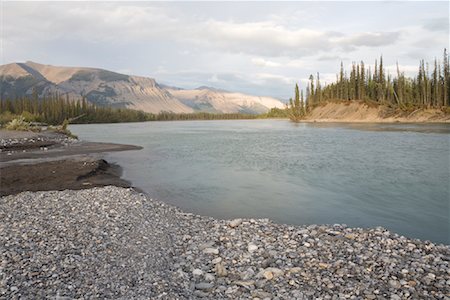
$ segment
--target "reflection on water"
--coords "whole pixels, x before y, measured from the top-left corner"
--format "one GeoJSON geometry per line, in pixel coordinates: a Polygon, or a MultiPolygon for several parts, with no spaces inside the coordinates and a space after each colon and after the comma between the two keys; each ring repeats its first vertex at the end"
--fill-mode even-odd
{"type": "Polygon", "coordinates": [[[124,177],[153,197],[178,206],[188,211],[221,218],[244,217],[268,217],[278,222],[297,224],[324,224],[343,223],[350,226],[363,227],[383,226],[403,235],[449,244],[450,154],[450,125],[446,124],[333,124],[321,123],[293,124],[284,120],[244,120],[240,121],[209,121],[159,122],[71,126],[71,130],[82,139],[142,145],[144,150],[109,154],[107,159],[124,167],[124,177]]]}

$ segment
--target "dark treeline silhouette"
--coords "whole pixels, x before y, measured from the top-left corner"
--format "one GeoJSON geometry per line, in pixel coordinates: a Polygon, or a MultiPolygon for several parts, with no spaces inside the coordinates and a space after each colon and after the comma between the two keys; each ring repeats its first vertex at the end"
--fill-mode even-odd
{"type": "MultiPolygon", "coordinates": [[[[349,73],[344,69],[342,61],[340,71],[335,82],[322,87],[319,72],[315,79],[312,74],[306,89],[306,105],[311,107],[327,100],[369,100],[374,101],[380,104],[393,105],[403,108],[413,107],[426,108],[441,108],[450,106],[450,89],[449,56],[445,48],[442,61],[435,59],[432,66],[422,60],[420,61],[417,75],[412,78],[406,77],[397,64],[396,74],[393,75],[386,72],[383,62],[383,57],[375,61],[375,65],[373,70],[366,67],[363,61],[359,63],[353,63],[349,73]]],[[[295,106],[295,103],[291,103],[290,107],[295,106]]]]}
{"type": "Polygon", "coordinates": [[[179,114],[168,112],[162,112],[158,114],[147,113],[131,109],[96,106],[90,103],[84,98],[80,100],[71,100],[67,97],[55,94],[39,97],[35,92],[33,95],[12,99],[0,99],[0,122],[4,123],[21,114],[28,121],[32,121],[46,123],[52,125],[60,124],[65,120],[70,120],[71,123],[106,123],[129,122],[154,121],[187,120],[212,120],[235,119],[253,119],[259,117],[255,115],[235,113],[229,114],[214,114],[201,112],[188,114],[179,114]]]}

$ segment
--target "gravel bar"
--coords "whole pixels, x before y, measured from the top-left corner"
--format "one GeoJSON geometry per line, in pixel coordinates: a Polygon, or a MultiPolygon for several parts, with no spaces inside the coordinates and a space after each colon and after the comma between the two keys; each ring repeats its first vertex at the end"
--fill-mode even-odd
{"type": "Polygon", "coordinates": [[[0,198],[0,299],[87,299],[96,298],[119,299],[385,299],[450,299],[450,246],[401,237],[382,228],[363,229],[334,225],[291,226],[273,223],[266,219],[249,219],[219,220],[183,212],[177,208],[152,199],[132,189],[109,186],[76,191],[25,192],[0,198]]]}

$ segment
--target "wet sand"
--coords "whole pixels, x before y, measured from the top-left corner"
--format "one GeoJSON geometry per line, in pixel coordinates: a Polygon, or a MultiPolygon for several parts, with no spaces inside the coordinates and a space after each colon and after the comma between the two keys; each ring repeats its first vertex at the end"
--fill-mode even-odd
{"type": "Polygon", "coordinates": [[[68,140],[66,136],[49,132],[40,133],[26,132],[19,132],[0,130],[0,138],[2,142],[0,156],[0,197],[25,191],[65,190],[70,189],[76,190],[102,186],[113,185],[123,187],[130,187],[130,183],[120,178],[122,173],[120,166],[114,164],[110,164],[102,158],[102,153],[117,151],[138,150],[142,147],[118,144],[86,142],[73,140],[68,140]]]}

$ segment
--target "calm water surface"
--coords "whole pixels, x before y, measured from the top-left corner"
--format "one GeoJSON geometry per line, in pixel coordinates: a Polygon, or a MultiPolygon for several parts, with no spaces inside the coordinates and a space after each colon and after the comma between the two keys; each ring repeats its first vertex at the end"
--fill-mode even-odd
{"type": "Polygon", "coordinates": [[[106,159],[121,165],[124,170],[123,176],[152,197],[178,206],[187,211],[222,218],[244,217],[271,218],[277,222],[293,224],[326,224],[343,223],[353,227],[365,227],[382,226],[405,236],[430,240],[450,244],[449,204],[450,200],[450,125],[374,124],[294,124],[284,120],[247,120],[243,121],[192,121],[89,125],[74,125],[69,128],[83,140],[123,143],[143,146],[144,150],[107,154],[106,159]]]}

